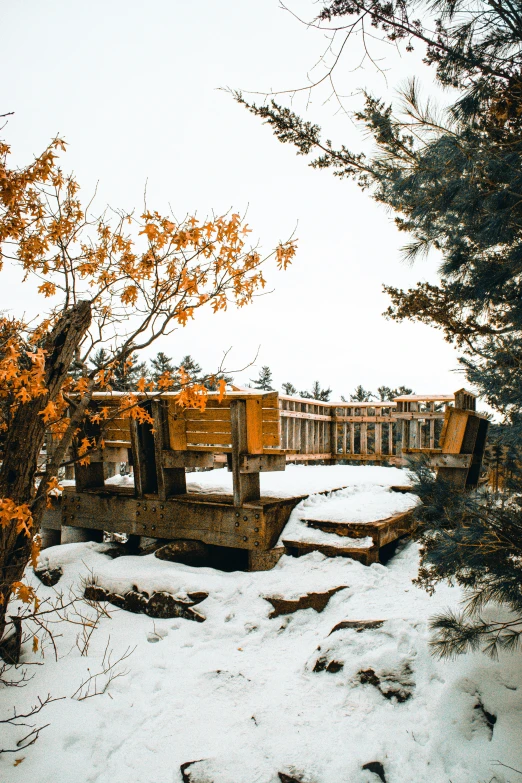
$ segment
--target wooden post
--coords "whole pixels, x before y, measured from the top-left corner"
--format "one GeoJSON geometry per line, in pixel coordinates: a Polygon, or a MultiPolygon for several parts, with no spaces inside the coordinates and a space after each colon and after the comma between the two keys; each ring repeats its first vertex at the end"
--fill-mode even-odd
{"type": "Polygon", "coordinates": [[[367,447],[367,426],[366,422],[361,422],[360,427],[360,453],[365,456],[368,452],[367,447]]]}
{"type": "Polygon", "coordinates": [[[337,456],[339,452],[339,446],[338,442],[339,436],[338,427],[337,423],[333,420],[336,416],[337,412],[337,407],[331,407],[329,410],[329,415],[331,416],[332,420],[329,425],[329,447],[328,449],[331,455],[332,459],[330,460],[330,464],[335,464],[337,456]]]}
{"type": "Polygon", "coordinates": [[[231,422],[232,452],[231,456],[233,477],[233,494],[235,506],[242,506],[246,501],[259,500],[260,496],[260,484],[259,473],[242,474],[240,470],[241,456],[248,453],[247,407],[245,399],[231,400],[231,422]]]}
{"type": "MultiPolygon", "coordinates": [[[[375,423],[375,455],[382,455],[382,423],[375,423]]],[[[376,409],[379,413],[380,413],[380,409],[376,409]]]]}
{"type": "Polygon", "coordinates": [[[186,479],[185,468],[164,468],[163,455],[164,450],[168,449],[169,444],[168,415],[168,410],[166,401],[156,399],[153,403],[155,457],[157,477],[157,487],[160,500],[165,500],[170,496],[182,494],[186,494],[186,479]]]}
{"type": "MultiPolygon", "coordinates": [[[[151,425],[147,423],[139,424],[136,420],[132,419],[130,423],[131,446],[132,450],[135,482],[135,493],[137,497],[142,497],[146,494],[155,494],[158,490],[158,485],[155,455],[155,445],[151,425]]],[[[143,406],[150,409],[150,403],[144,403],[143,406]]]]}

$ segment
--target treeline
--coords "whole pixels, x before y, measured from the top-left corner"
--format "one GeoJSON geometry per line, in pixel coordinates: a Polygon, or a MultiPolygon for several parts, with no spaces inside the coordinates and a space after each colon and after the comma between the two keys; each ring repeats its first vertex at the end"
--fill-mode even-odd
{"type": "MultiPolygon", "coordinates": [[[[191,355],[184,356],[178,364],[174,363],[173,358],[168,356],[163,352],[159,352],[149,361],[139,362],[136,354],[129,354],[126,359],[115,363],[111,368],[111,378],[110,385],[114,391],[132,391],[137,389],[138,382],[144,377],[147,382],[151,381],[157,383],[159,379],[169,373],[174,382],[171,388],[176,392],[180,387],[177,377],[182,367],[192,382],[200,383],[210,390],[216,390],[220,379],[229,384],[232,380],[232,376],[220,372],[216,373],[205,372],[200,365],[191,355]]],[[[109,360],[108,354],[103,348],[93,355],[91,362],[92,368],[100,369],[106,366],[109,360]]]]}
{"type": "MultiPolygon", "coordinates": [[[[341,401],[350,402],[391,401],[397,396],[414,393],[412,389],[405,386],[394,388],[383,385],[377,388],[377,394],[358,385],[348,397],[341,395],[341,401]]],[[[282,389],[285,395],[294,396],[326,402],[330,400],[332,389],[322,385],[317,379],[309,390],[299,390],[290,382],[282,383],[282,389]]],[[[250,387],[267,391],[275,390],[270,367],[265,365],[261,367],[258,378],[251,380],[250,387]]]]}

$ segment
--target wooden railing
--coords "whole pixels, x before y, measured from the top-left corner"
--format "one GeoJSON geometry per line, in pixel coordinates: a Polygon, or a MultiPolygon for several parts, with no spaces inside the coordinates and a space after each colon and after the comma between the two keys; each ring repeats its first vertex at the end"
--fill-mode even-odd
{"type": "Polygon", "coordinates": [[[281,425],[281,448],[296,452],[287,454],[287,462],[336,461],[373,461],[402,462],[401,449],[408,447],[429,447],[434,448],[438,445],[446,408],[456,399],[454,395],[399,396],[395,401],[333,403],[279,395],[279,410],[281,425]]]}

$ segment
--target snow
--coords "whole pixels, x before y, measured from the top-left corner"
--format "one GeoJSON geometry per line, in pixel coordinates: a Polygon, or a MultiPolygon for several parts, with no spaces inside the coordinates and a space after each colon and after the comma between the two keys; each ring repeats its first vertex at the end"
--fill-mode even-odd
{"type": "MultiPolygon", "coordinates": [[[[61,565],[65,574],[55,588],[44,587],[29,573],[42,599],[81,590],[82,581],[94,574],[102,585],[122,592],[135,586],[144,591],[167,590],[180,597],[194,591],[208,591],[209,597],[197,606],[207,621],[154,620],[110,607],[92,636],[87,656],[82,656],[76,642],[80,627],[64,623],[56,625],[58,661],[47,644],[44,659],[25,645],[22,661],[29,665],[33,677],[24,689],[0,689],[0,718],[13,708],[24,710],[40,696],[66,697],[47,706],[33,722],[48,724],[34,745],[17,754],[0,754],[1,783],[181,783],[180,764],[199,759],[197,783],[279,783],[278,772],[289,773],[306,783],[379,783],[379,777],[362,766],[376,760],[383,764],[387,783],[513,783],[521,777],[497,762],[522,770],[522,654],[502,654],[496,662],[477,652],[444,662],[430,655],[428,619],[447,606],[456,608],[462,596],[459,589],[442,584],[432,597],[411,583],[418,571],[418,547],[410,541],[385,565],[366,566],[347,558],[327,558],[317,552],[300,558],[283,557],[271,572],[229,573],[161,561],[153,556],[109,558],[107,544],[71,544],[45,550],[41,560],[52,566],[61,565]],[[134,651],[119,668],[124,673],[110,684],[106,693],[81,701],[71,697],[88,674],[99,671],[107,644],[115,660],[129,649],[134,651]],[[296,598],[310,592],[323,592],[341,586],[321,614],[309,609],[269,619],[272,607],[264,597],[296,598]],[[365,630],[332,628],[346,620],[383,620],[382,626],[365,630]],[[319,658],[344,664],[338,672],[313,671],[319,658]],[[379,686],[362,680],[370,668],[378,678],[379,686]],[[484,710],[497,718],[492,730],[484,716],[484,710]]],[[[384,514],[413,498],[386,490],[387,480],[366,466],[353,476],[351,489],[303,501],[293,513],[357,515],[361,522],[372,496],[384,514]]],[[[2,747],[18,740],[25,731],[3,726],[2,747]]],[[[392,483],[405,484],[404,473],[392,483]]]]}
{"type": "MultiPolygon", "coordinates": [[[[260,473],[261,495],[267,497],[288,497],[306,495],[357,485],[361,483],[386,486],[397,485],[407,485],[411,483],[408,471],[402,469],[376,466],[367,467],[340,465],[327,466],[323,465],[309,466],[288,464],[285,471],[264,473],[260,473]]],[[[187,489],[191,492],[221,493],[232,494],[232,474],[225,469],[193,473],[188,476],[187,489]]]]}
{"type": "MultiPolygon", "coordinates": [[[[417,504],[418,499],[414,494],[393,492],[389,487],[376,484],[365,484],[359,483],[341,490],[325,494],[314,494],[299,503],[292,513],[277,545],[282,545],[284,540],[295,542],[303,542],[321,544],[339,548],[370,548],[373,542],[371,537],[353,538],[319,530],[308,526],[304,520],[313,520],[364,523],[378,521],[412,508],[417,504]]],[[[362,468],[363,473],[371,468],[362,468]]]]}

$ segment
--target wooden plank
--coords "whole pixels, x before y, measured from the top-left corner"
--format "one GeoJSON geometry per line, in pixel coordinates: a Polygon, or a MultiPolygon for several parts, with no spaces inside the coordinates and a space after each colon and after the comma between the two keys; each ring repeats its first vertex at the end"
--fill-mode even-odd
{"type": "Polygon", "coordinates": [[[296,556],[300,556],[308,554],[315,551],[319,551],[329,557],[347,557],[367,565],[378,562],[379,558],[379,552],[378,547],[360,548],[341,547],[283,539],[284,545],[289,554],[296,556]]]}
{"type": "Polygon", "coordinates": [[[186,430],[187,442],[191,441],[193,435],[211,434],[228,435],[229,438],[231,434],[231,428],[230,421],[226,422],[220,421],[210,421],[206,422],[204,421],[192,422],[186,421],[186,430]]]}
{"type": "Polygon", "coordinates": [[[471,466],[472,458],[472,454],[436,454],[431,456],[429,462],[430,466],[437,468],[468,468],[471,466]]]}
{"type": "Polygon", "coordinates": [[[186,422],[213,421],[217,422],[224,421],[230,422],[230,408],[219,409],[217,408],[208,408],[202,411],[195,409],[187,409],[183,412],[186,422]]]}
{"type": "Polygon", "coordinates": [[[280,413],[281,418],[292,418],[313,420],[330,421],[332,420],[332,415],[310,413],[306,413],[295,411],[285,410],[281,410],[280,413]]]}
{"type": "Polygon", "coordinates": [[[376,422],[375,427],[375,454],[378,455],[382,454],[382,424],[376,422]]]}
{"type": "Polygon", "coordinates": [[[259,473],[241,474],[241,456],[248,452],[247,415],[246,400],[234,400],[231,406],[232,440],[232,465],[234,506],[241,506],[248,501],[258,500],[260,496],[260,490],[259,473]]]}
{"type": "Polygon", "coordinates": [[[205,452],[201,453],[196,451],[173,451],[165,449],[162,455],[162,461],[164,468],[184,468],[197,467],[214,468],[214,454],[211,452],[205,452]]]}
{"type": "Polygon", "coordinates": [[[388,423],[394,421],[396,417],[392,416],[356,416],[340,416],[332,417],[334,421],[338,423],[349,422],[353,422],[357,423],[361,422],[370,423],[388,423]]]}
{"type": "Polygon", "coordinates": [[[393,401],[394,403],[403,402],[454,402],[454,394],[448,394],[432,395],[428,394],[424,395],[417,395],[414,394],[410,395],[403,395],[396,397],[393,401]]]}
{"type": "Polygon", "coordinates": [[[164,500],[173,495],[182,494],[186,493],[185,466],[173,467],[166,467],[163,457],[164,452],[169,442],[169,435],[168,412],[167,403],[162,400],[155,400],[152,404],[153,415],[154,419],[154,431],[155,464],[157,477],[157,487],[160,500],[164,500]]]}
{"type": "MultiPolygon", "coordinates": [[[[442,411],[438,412],[427,412],[411,411],[402,412],[394,413],[390,418],[395,421],[396,420],[404,420],[409,421],[419,419],[425,420],[429,420],[433,419],[436,420],[440,419],[444,419],[445,414],[446,413],[442,411]]],[[[453,408],[448,410],[454,410],[453,408]]]]}
{"type": "Polygon", "coordinates": [[[261,471],[284,471],[286,467],[286,454],[275,455],[261,454],[247,454],[240,457],[240,473],[258,473],[261,471]]]}
{"type": "Polygon", "coordinates": [[[367,440],[367,423],[361,423],[360,428],[360,450],[362,455],[366,455],[368,453],[367,440]]]}
{"type": "Polygon", "coordinates": [[[181,412],[178,407],[169,402],[168,409],[168,418],[169,440],[170,448],[174,450],[179,450],[183,451],[187,449],[186,428],[186,421],[182,410],[181,412]]]}
{"type": "Polygon", "coordinates": [[[150,423],[139,424],[134,418],[131,422],[131,439],[136,495],[139,497],[147,493],[157,491],[157,477],[155,457],[155,444],[150,423]]]}
{"type": "MultiPolygon", "coordinates": [[[[257,399],[246,399],[246,428],[247,448],[248,454],[259,454],[263,452],[264,436],[265,434],[263,426],[262,415],[261,400],[257,399]]],[[[277,427],[277,445],[279,445],[279,430],[277,427]]]]}
{"type": "Polygon", "coordinates": [[[465,433],[468,420],[470,414],[467,411],[459,410],[453,408],[448,410],[448,417],[444,435],[444,439],[441,443],[443,453],[451,453],[456,454],[460,453],[465,433]]]}

